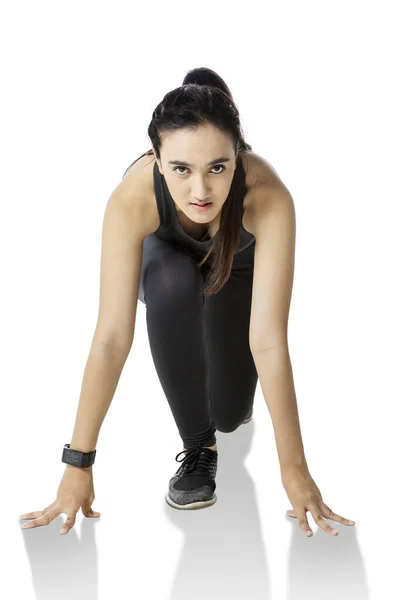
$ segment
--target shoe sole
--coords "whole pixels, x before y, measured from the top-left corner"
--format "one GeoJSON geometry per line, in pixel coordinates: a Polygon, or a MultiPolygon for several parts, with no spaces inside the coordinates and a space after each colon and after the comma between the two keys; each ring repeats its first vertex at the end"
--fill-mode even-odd
{"type": "Polygon", "coordinates": [[[165,497],[166,502],[171,506],[178,509],[197,509],[207,507],[214,504],[218,498],[214,493],[211,498],[207,500],[194,502],[190,503],[184,505],[175,503],[167,494],[165,497]]]}

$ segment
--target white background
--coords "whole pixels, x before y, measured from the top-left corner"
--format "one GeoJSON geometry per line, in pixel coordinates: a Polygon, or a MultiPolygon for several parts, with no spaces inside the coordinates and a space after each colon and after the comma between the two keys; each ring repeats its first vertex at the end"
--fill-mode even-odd
{"type": "Polygon", "coordinates": [[[3,598],[108,600],[205,598],[389,600],[398,596],[398,509],[399,221],[399,159],[398,22],[395,2],[271,2],[219,3],[49,2],[15,2],[1,4],[1,339],[2,550],[0,594],[3,598]],[[59,535],[65,513],[47,526],[23,531],[18,516],[51,504],[63,473],[62,448],[71,438],[84,368],[97,319],[102,222],[107,201],[129,164],[152,146],[146,133],[153,109],[167,92],[179,86],[188,70],[202,65],[213,69],[225,79],[239,108],[246,141],[275,168],[294,198],[297,218],[296,268],[289,323],[289,342],[304,445],[309,468],[329,507],[357,523],[354,528],[339,525],[337,538],[322,531],[307,512],[315,536],[308,539],[285,513],[291,506],[284,491],[269,412],[258,384],[253,420],[230,434],[218,433],[217,503],[207,510],[177,511],[164,501],[168,481],[179,465],[174,458],[183,446],[151,359],[143,303],[138,304],[134,343],[98,440],[94,478],[96,498],[92,508],[102,513],[99,520],[77,516],[75,527],[65,536],[59,535]]]}

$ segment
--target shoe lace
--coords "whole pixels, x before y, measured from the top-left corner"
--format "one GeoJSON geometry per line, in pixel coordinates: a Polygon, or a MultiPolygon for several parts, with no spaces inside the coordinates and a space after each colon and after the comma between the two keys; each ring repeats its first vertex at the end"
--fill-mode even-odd
{"type": "Polygon", "coordinates": [[[205,452],[203,447],[196,447],[191,449],[179,452],[176,457],[175,460],[182,463],[177,472],[179,471],[183,471],[187,474],[189,473],[193,474],[209,473],[214,460],[214,451],[205,452]],[[178,460],[179,455],[183,453],[187,454],[183,460],[178,460]]]}

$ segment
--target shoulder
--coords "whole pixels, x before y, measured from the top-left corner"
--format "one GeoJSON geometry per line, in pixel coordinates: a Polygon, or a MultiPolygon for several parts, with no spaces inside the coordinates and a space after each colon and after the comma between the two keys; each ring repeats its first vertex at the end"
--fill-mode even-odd
{"type": "Polygon", "coordinates": [[[128,167],[121,182],[127,184],[125,186],[127,190],[139,186],[141,186],[142,191],[148,191],[152,186],[154,161],[155,159],[153,152],[143,155],[128,167]]]}
{"type": "Polygon", "coordinates": [[[252,151],[246,150],[239,153],[242,161],[243,167],[246,173],[246,186],[250,189],[261,184],[273,186],[278,185],[281,180],[278,174],[271,164],[262,156],[252,151]]]}
{"type": "Polygon", "coordinates": [[[285,212],[288,214],[294,211],[293,200],[289,191],[277,172],[269,162],[261,156],[251,151],[246,151],[241,154],[243,167],[246,172],[246,184],[248,191],[243,203],[245,211],[243,218],[245,229],[256,235],[257,226],[262,216],[276,211],[285,212]]]}
{"type": "Polygon", "coordinates": [[[153,171],[155,158],[153,152],[142,156],[133,164],[128,168],[123,178],[118,187],[121,188],[121,196],[125,197],[125,201],[128,211],[129,209],[137,215],[137,209],[139,211],[142,222],[144,234],[146,236],[157,230],[160,224],[159,215],[154,192],[153,171]]]}

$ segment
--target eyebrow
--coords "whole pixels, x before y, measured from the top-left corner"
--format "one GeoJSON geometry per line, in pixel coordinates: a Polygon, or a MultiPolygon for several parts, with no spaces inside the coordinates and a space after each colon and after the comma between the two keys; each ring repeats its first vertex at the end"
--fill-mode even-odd
{"type": "MultiPolygon", "coordinates": [[[[225,157],[221,157],[216,159],[209,162],[208,165],[212,165],[218,163],[225,162],[229,162],[231,158],[225,157]]],[[[173,161],[168,161],[168,164],[178,165],[189,166],[189,167],[193,166],[193,165],[185,161],[171,160],[173,161]]]]}

